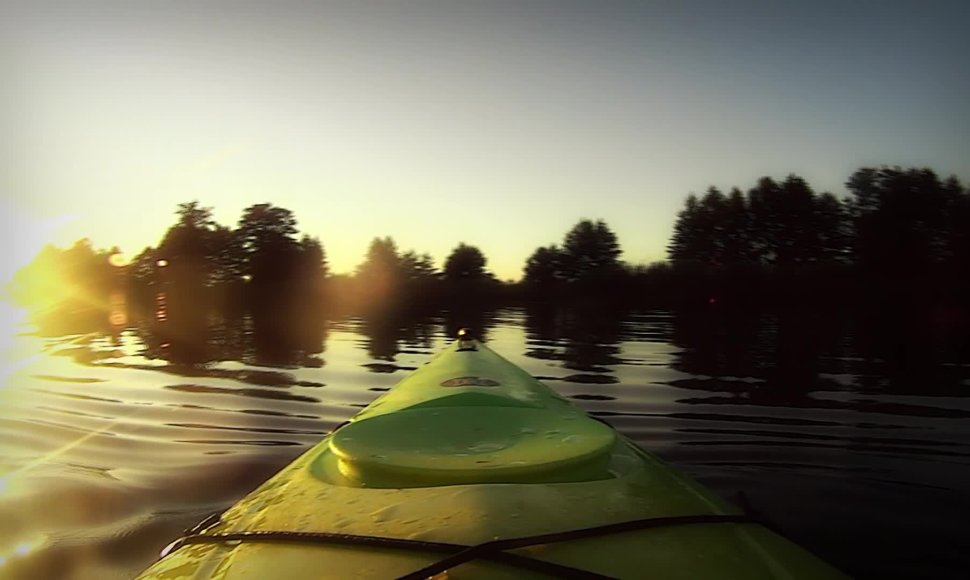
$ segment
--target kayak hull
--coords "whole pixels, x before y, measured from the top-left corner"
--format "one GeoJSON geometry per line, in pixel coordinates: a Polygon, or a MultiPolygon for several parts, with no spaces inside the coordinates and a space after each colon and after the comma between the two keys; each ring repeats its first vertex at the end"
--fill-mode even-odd
{"type": "MultiPolygon", "coordinates": [[[[680,516],[726,516],[740,512],[682,474],[591,417],[483,345],[472,341],[458,341],[228,510],[193,543],[180,546],[143,573],[142,578],[394,578],[406,575],[444,558],[443,553],[389,547],[259,539],[259,534],[284,532],[372,537],[465,546],[653,518],[680,516]],[[251,538],[244,541],[220,541],[218,537],[229,533],[251,538]]],[[[513,549],[509,552],[603,576],[622,578],[842,578],[846,576],[799,547],[757,523],[718,522],[689,525],[671,525],[513,549]]],[[[478,558],[448,570],[446,578],[547,578],[545,574],[478,558]]]]}

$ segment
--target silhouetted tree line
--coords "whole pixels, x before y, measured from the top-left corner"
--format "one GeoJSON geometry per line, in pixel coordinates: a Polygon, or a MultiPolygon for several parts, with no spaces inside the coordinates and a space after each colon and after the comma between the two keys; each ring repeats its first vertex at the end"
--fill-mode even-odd
{"type": "Polygon", "coordinates": [[[293,351],[294,343],[307,344],[322,329],[325,279],[328,271],[325,253],[318,239],[305,235],[298,237],[297,223],[292,211],[269,204],[256,204],[245,209],[234,230],[214,222],[211,209],[189,201],[178,206],[176,224],[169,228],[157,247],[146,248],[129,264],[129,288],[136,318],[148,324],[162,346],[168,345],[172,350],[169,357],[185,362],[209,361],[213,341],[207,340],[219,321],[236,320],[249,314],[261,362],[272,363],[282,361],[282,353],[293,351]]]}
{"type": "Polygon", "coordinates": [[[329,297],[334,308],[341,312],[352,312],[371,316],[382,315],[404,308],[423,311],[459,300],[493,303],[506,293],[506,289],[486,267],[487,259],[479,248],[460,242],[447,257],[441,270],[435,267],[433,258],[427,253],[420,254],[413,250],[401,252],[391,237],[373,239],[363,260],[353,276],[341,275],[332,277],[329,297]]]}
{"type": "Polygon", "coordinates": [[[190,364],[212,360],[216,350],[230,344],[241,345],[235,330],[243,328],[254,341],[249,357],[266,364],[290,364],[315,354],[326,317],[351,313],[371,317],[396,317],[400,310],[428,311],[456,302],[473,302],[484,306],[502,301],[509,290],[486,268],[487,260],[479,248],[463,243],[457,244],[439,271],[430,255],[410,250],[401,253],[392,237],[375,238],[354,275],[330,275],[325,250],[317,238],[300,234],[292,211],[266,203],[246,208],[234,229],[215,222],[211,209],[194,201],[177,205],[176,223],[167,230],[157,246],[144,248],[128,265],[121,262],[119,249],[95,250],[85,238],[66,251],[48,245],[29,266],[18,273],[11,288],[15,298],[35,311],[35,320],[52,333],[119,331],[131,321],[137,323],[150,355],[190,364]]]}
{"type": "Polygon", "coordinates": [[[689,196],[677,219],[669,248],[670,265],[643,272],[643,282],[658,285],[668,303],[685,304],[722,301],[731,304],[881,304],[922,303],[965,304],[970,296],[970,193],[954,176],[942,181],[931,169],[861,168],[846,183],[850,196],[842,200],[829,193],[818,194],[801,178],[792,174],[780,183],[766,176],[744,194],[735,187],[726,195],[712,186],[703,197],[689,196]]]}
{"type": "Polygon", "coordinates": [[[487,259],[479,248],[460,242],[438,269],[430,255],[413,250],[401,251],[391,237],[375,237],[353,275],[331,275],[322,242],[299,231],[292,211],[266,203],[247,207],[233,229],[215,222],[211,210],[194,201],[177,205],[175,221],[155,247],[144,248],[128,265],[119,263],[117,248],[96,251],[86,239],[65,250],[47,247],[16,277],[12,289],[15,297],[42,314],[37,319],[53,325],[51,332],[66,331],[68,321],[85,321],[90,330],[120,327],[136,320],[168,356],[187,362],[207,360],[209,334],[242,318],[261,342],[253,347],[262,361],[293,360],[290,353],[297,351],[311,357],[327,316],[354,312],[373,320],[403,311],[427,313],[444,307],[456,324],[476,322],[467,305],[483,308],[521,300],[615,307],[755,306],[805,304],[821,305],[931,303],[943,308],[947,316],[965,316],[970,295],[970,192],[954,177],[942,181],[931,169],[861,168],[847,180],[848,198],[815,192],[805,180],[792,174],[780,182],[766,176],[745,192],[735,187],[726,194],[713,186],[702,196],[690,195],[678,215],[669,247],[669,261],[646,265],[625,265],[617,236],[603,220],[581,220],[565,234],[560,244],[537,248],[527,260],[520,284],[502,283],[487,269],[487,259]]]}

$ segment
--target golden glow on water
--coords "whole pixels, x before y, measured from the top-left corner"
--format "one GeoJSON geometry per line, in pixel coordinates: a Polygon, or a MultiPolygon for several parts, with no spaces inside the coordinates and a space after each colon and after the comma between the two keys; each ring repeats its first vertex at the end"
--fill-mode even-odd
{"type": "Polygon", "coordinates": [[[127,309],[127,300],[125,294],[119,291],[113,291],[109,297],[110,312],[109,313],[109,321],[112,326],[117,327],[122,327],[126,326],[128,322],[127,309]]]}
{"type": "MultiPolygon", "coordinates": [[[[29,340],[21,335],[29,319],[29,313],[26,309],[15,306],[6,301],[0,300],[0,391],[8,386],[8,378],[22,368],[34,362],[42,356],[34,340],[29,340]]],[[[1,482],[0,484],[0,493],[4,492],[1,482]]]]}
{"type": "Polygon", "coordinates": [[[157,321],[161,322],[167,320],[167,302],[166,295],[163,291],[156,294],[156,305],[155,316],[157,321]]]}
{"type": "Polygon", "coordinates": [[[0,301],[0,352],[5,353],[16,344],[14,339],[28,319],[28,313],[26,309],[14,305],[6,301],[0,301]]]}
{"type": "MultiPolygon", "coordinates": [[[[447,315],[435,316],[406,332],[361,320],[334,320],[322,340],[321,365],[270,369],[239,358],[216,361],[206,368],[183,369],[145,353],[148,339],[155,352],[164,349],[162,337],[177,346],[178,336],[141,334],[136,328],[106,335],[79,330],[59,336],[31,334],[27,311],[0,303],[0,361],[6,363],[0,386],[0,578],[129,578],[155,560],[159,548],[204,517],[204,508],[230,505],[289,463],[302,449],[314,443],[453,340],[455,328],[470,324],[465,318],[451,323],[447,315]]],[[[963,453],[947,414],[970,412],[965,399],[913,395],[900,407],[899,396],[867,392],[859,405],[851,388],[813,393],[787,406],[791,390],[774,406],[761,381],[719,380],[699,365],[693,374],[679,366],[686,344],[707,344],[707,330],[674,326],[677,318],[651,314],[622,320],[624,334],[600,313],[578,327],[542,326],[540,315],[504,310],[471,323],[499,353],[589,411],[609,416],[633,441],[704,464],[716,455],[729,466],[723,471],[712,466],[711,476],[758,485],[771,500],[780,502],[787,484],[796,476],[829,493],[837,493],[829,463],[850,459],[860,462],[858,482],[877,468],[894,487],[875,486],[875,497],[889,501],[921,489],[907,482],[930,461],[952,466],[950,452],[963,453]],[[899,428],[918,434],[904,449],[898,443],[899,428]],[[579,381],[592,375],[616,378],[617,384],[579,381]],[[669,338],[679,327],[689,342],[675,345],[669,338]],[[817,421],[792,422],[807,412],[817,421]],[[734,466],[756,461],[749,473],[734,466]],[[872,446],[854,445],[863,436],[872,446]],[[750,393],[755,404],[742,404],[750,393]]],[[[959,470],[933,481],[943,489],[957,489],[965,474],[959,470]]],[[[235,330],[248,340],[257,337],[253,328],[235,330]]],[[[935,489],[924,498],[947,497],[935,489]]]]}
{"type": "Polygon", "coordinates": [[[93,438],[106,433],[111,433],[116,426],[131,419],[134,413],[131,413],[123,417],[109,423],[96,430],[87,433],[44,455],[40,456],[33,460],[10,472],[3,478],[4,484],[4,488],[11,487],[10,484],[14,482],[12,478],[23,474],[42,465],[49,463],[73,449],[93,438]]]}
{"type": "MultiPolygon", "coordinates": [[[[0,328],[0,380],[0,393],[11,388],[11,379],[17,372],[42,360],[46,356],[40,351],[44,348],[39,337],[23,333],[30,313],[25,309],[16,307],[0,300],[0,311],[3,315],[3,324],[0,328]]],[[[36,458],[5,474],[0,479],[0,496],[12,493],[16,487],[16,478],[42,465],[49,463],[94,437],[110,432],[119,424],[130,419],[134,413],[129,413],[95,430],[88,432],[52,451],[36,458]]]]}

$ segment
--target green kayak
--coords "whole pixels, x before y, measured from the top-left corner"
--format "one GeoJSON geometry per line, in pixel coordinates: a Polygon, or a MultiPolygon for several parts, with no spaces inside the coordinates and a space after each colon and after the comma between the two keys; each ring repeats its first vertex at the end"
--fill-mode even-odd
{"type": "Polygon", "coordinates": [[[842,578],[846,576],[727,503],[590,416],[481,343],[464,336],[227,511],[201,524],[171,545],[161,559],[143,573],[142,578],[414,578],[628,578],[679,579],[842,578]]]}

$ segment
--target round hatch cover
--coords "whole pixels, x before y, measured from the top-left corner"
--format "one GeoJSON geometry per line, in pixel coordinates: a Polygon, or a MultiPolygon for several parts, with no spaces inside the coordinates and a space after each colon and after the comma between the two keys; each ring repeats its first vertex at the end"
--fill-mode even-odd
{"type": "Polygon", "coordinates": [[[341,461],[341,471],[360,481],[366,481],[369,476],[412,479],[431,484],[467,483],[542,474],[595,459],[608,453],[617,437],[612,429],[577,412],[554,412],[542,409],[515,407],[455,407],[417,409],[373,417],[349,424],[335,432],[329,441],[329,448],[341,461]]]}

